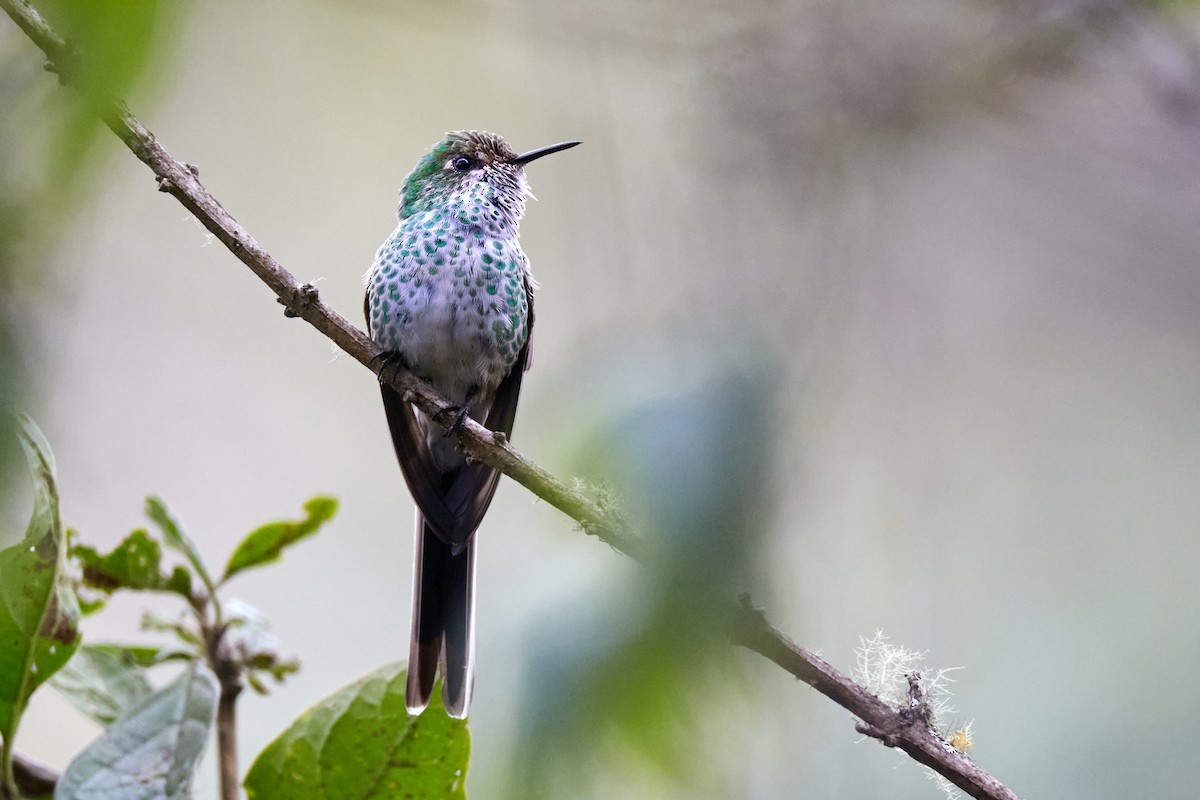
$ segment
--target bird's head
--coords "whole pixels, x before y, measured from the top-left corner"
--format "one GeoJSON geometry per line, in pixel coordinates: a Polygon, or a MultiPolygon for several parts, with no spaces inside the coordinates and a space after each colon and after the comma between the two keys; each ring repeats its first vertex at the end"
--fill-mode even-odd
{"type": "Polygon", "coordinates": [[[481,131],[460,131],[450,133],[420,160],[406,179],[401,190],[399,216],[403,219],[419,212],[436,209],[455,214],[464,224],[502,227],[517,223],[524,211],[524,199],[529,190],[523,168],[533,160],[581,144],[576,141],[566,142],[519,154],[499,135],[481,131]]]}

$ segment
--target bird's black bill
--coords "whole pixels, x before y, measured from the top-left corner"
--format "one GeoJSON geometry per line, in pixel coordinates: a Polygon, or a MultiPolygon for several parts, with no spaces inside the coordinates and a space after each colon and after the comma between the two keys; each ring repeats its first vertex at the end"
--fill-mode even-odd
{"type": "Polygon", "coordinates": [[[539,158],[574,147],[582,143],[579,141],[569,141],[533,150],[517,156],[512,159],[509,163],[515,165],[522,166],[539,158]]]}

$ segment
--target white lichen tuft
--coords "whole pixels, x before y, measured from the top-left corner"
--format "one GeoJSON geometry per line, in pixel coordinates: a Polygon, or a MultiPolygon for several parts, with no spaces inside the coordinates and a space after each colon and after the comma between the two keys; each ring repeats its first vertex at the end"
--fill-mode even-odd
{"type": "Polygon", "coordinates": [[[871,691],[897,710],[907,705],[907,674],[915,670],[927,654],[922,651],[915,651],[890,644],[882,630],[878,630],[871,638],[860,637],[860,646],[855,649],[856,666],[852,674],[856,681],[871,691]]]}
{"type": "MultiPolygon", "coordinates": [[[[949,722],[949,718],[956,713],[949,686],[956,681],[949,675],[959,667],[930,670],[921,670],[928,651],[919,651],[891,644],[881,629],[869,638],[860,637],[860,645],[856,650],[856,666],[852,672],[854,679],[896,711],[908,715],[916,713],[927,721],[931,731],[943,741],[947,748],[964,754],[972,750],[974,737],[971,723],[949,722]]],[[[925,766],[929,777],[950,800],[962,797],[961,792],[949,780],[925,766]]]]}
{"type": "Polygon", "coordinates": [[[950,781],[942,775],[925,766],[926,775],[945,796],[950,800],[958,800],[963,797],[962,792],[950,781]]]}
{"type": "Polygon", "coordinates": [[[940,730],[939,721],[957,712],[951,701],[953,695],[948,686],[956,681],[949,674],[961,668],[956,667],[940,669],[931,672],[920,670],[928,651],[918,651],[891,644],[881,629],[869,638],[860,637],[860,646],[855,649],[857,662],[852,674],[856,681],[871,691],[895,710],[899,711],[911,708],[914,701],[908,676],[914,675],[918,678],[923,698],[930,712],[930,721],[935,732],[940,730]]]}
{"type": "Polygon", "coordinates": [[[573,490],[586,496],[590,496],[605,517],[620,517],[623,513],[621,498],[607,483],[593,483],[575,476],[571,481],[573,490]]]}

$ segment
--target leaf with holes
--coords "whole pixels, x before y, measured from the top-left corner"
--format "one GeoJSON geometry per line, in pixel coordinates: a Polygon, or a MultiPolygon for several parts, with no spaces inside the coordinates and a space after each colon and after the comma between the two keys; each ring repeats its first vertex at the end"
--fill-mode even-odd
{"type": "Polygon", "coordinates": [[[83,585],[108,594],[121,589],[175,592],[189,598],[191,590],[191,579],[186,570],[178,565],[170,575],[162,571],[162,546],[143,529],[133,531],[107,555],[102,555],[88,545],[75,545],[71,550],[71,557],[81,565],[83,585]]]}

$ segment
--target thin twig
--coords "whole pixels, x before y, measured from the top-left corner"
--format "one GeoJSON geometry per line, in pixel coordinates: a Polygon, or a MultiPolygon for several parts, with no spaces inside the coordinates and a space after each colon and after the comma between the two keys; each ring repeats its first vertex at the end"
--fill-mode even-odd
{"type": "Polygon", "coordinates": [[[216,720],[218,743],[219,777],[221,800],[238,800],[240,786],[237,754],[236,713],[236,700],[242,689],[241,685],[228,686],[222,681],[218,704],[216,720]]]}
{"type": "Polygon", "coordinates": [[[948,779],[972,797],[990,800],[1019,800],[1018,796],[934,733],[920,718],[899,713],[866,689],[810,651],[800,646],[769,624],[761,610],[753,607],[748,596],[744,596],[734,623],[733,642],[760,654],[851,712],[858,720],[856,730],[888,746],[897,748],[948,779]]]}
{"type": "MultiPolygon", "coordinates": [[[[287,315],[303,318],[359,362],[375,371],[382,362],[380,347],[320,299],[314,286],[301,284],[249,235],[199,182],[197,169],[174,159],[120,103],[94,101],[106,125],[157,175],[159,190],[172,194],[214,235],[275,292],[287,315]]],[[[913,724],[846,676],[772,627],[762,613],[744,601],[738,610],[732,638],[735,643],[760,654],[840,704],[860,719],[858,730],[898,749],[950,780],[973,797],[988,800],[1019,800],[1016,795],[924,727],[913,724]]],[[[636,559],[641,549],[625,522],[527,459],[508,445],[506,438],[467,418],[457,436],[467,456],[496,468],[578,522],[585,531],[636,559]]],[[[67,45],[24,0],[0,0],[0,5],[47,55],[52,64],[75,64],[67,45]]],[[[450,419],[449,404],[428,385],[406,371],[388,368],[381,379],[434,419],[450,419]]],[[[59,70],[65,82],[72,82],[70,74],[59,70]]]]}

